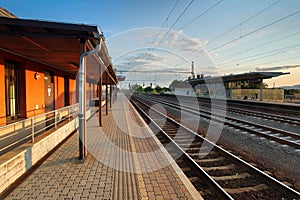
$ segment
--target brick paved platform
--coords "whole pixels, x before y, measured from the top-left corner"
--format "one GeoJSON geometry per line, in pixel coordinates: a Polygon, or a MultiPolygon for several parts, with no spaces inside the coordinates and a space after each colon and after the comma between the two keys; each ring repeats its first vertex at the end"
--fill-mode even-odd
{"type": "Polygon", "coordinates": [[[7,199],[202,199],[200,195],[162,146],[154,135],[130,105],[124,95],[119,95],[118,99],[115,103],[107,116],[103,112],[103,127],[99,129],[98,122],[98,113],[87,122],[87,147],[89,154],[84,162],[78,162],[78,136],[76,133],[69,139],[15,189],[7,197],[7,199]]]}

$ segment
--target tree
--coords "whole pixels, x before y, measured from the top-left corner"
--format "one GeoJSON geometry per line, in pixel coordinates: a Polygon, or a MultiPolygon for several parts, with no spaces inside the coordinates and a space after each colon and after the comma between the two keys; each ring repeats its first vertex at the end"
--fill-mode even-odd
{"type": "Polygon", "coordinates": [[[154,89],[157,93],[161,93],[163,89],[159,86],[157,85],[154,89]]]}
{"type": "Polygon", "coordinates": [[[163,92],[171,91],[169,88],[165,87],[163,87],[162,89],[162,93],[163,92]]]}
{"type": "Polygon", "coordinates": [[[136,85],[132,85],[132,90],[138,92],[143,92],[143,89],[141,85],[135,84],[136,85]]]}
{"type": "Polygon", "coordinates": [[[148,93],[146,92],[152,92],[152,88],[149,86],[145,88],[144,87],[144,92],[148,93]]]}
{"type": "Polygon", "coordinates": [[[264,89],[268,88],[268,84],[267,83],[263,83],[263,87],[264,89]]]}
{"type": "Polygon", "coordinates": [[[154,88],[151,93],[154,94],[159,94],[154,88]]]}
{"type": "Polygon", "coordinates": [[[132,90],[134,90],[136,92],[142,92],[149,93],[158,94],[168,91],[170,91],[170,89],[166,87],[160,87],[158,84],[153,90],[151,86],[149,86],[145,88],[144,89],[141,85],[135,84],[136,85],[132,85],[132,90]]]}

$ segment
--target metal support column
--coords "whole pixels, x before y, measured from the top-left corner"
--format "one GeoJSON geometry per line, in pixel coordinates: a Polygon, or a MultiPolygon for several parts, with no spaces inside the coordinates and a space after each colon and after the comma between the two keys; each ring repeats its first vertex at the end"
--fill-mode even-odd
{"type": "Polygon", "coordinates": [[[263,95],[262,97],[263,93],[263,79],[261,79],[260,82],[260,101],[264,100],[263,99],[263,95]]]}
{"type": "Polygon", "coordinates": [[[114,86],[115,85],[111,84],[111,88],[112,86],[111,90],[112,94],[111,93],[112,103],[113,105],[114,101],[114,86]]]}
{"type": "Polygon", "coordinates": [[[112,91],[113,93],[112,88],[112,83],[110,83],[110,108],[112,108],[112,91]]]}
{"type": "Polygon", "coordinates": [[[99,114],[98,112],[99,116],[99,125],[101,128],[102,124],[102,70],[100,69],[101,71],[100,72],[101,76],[100,74],[99,87],[98,91],[99,101],[99,114]]]}
{"type": "Polygon", "coordinates": [[[102,37],[100,40],[100,44],[97,45],[93,50],[85,52],[85,51],[81,54],[80,58],[79,79],[79,112],[78,116],[79,122],[79,159],[83,159],[87,156],[86,143],[86,56],[94,54],[100,51],[102,42],[102,37]]]}
{"type": "Polygon", "coordinates": [[[113,98],[114,102],[113,100],[114,103],[116,99],[116,85],[114,85],[113,88],[113,98]]]}
{"type": "Polygon", "coordinates": [[[229,98],[232,99],[232,82],[228,83],[230,84],[230,91],[229,98]]]}
{"type": "MultiPolygon", "coordinates": [[[[84,107],[80,109],[85,109],[85,100],[85,96],[81,98],[82,91],[85,91],[85,61],[86,63],[85,57],[80,58],[80,65],[82,62],[82,66],[80,66],[79,73],[77,77],[76,78],[76,88],[78,88],[76,91],[76,102],[80,103],[79,104],[79,105],[83,103],[84,107]],[[83,101],[84,101],[84,102],[80,102],[83,101]]],[[[85,123],[83,122],[84,118],[83,114],[79,112],[78,116],[79,118],[79,159],[83,159],[84,157],[84,146],[83,135],[86,133],[82,133],[85,131],[85,123]]],[[[81,54],[82,56],[85,52],[86,51],[85,40],[82,39],[81,42],[81,50],[82,54],[81,54]]],[[[79,106],[79,110],[80,108],[81,106],[79,106]]]]}
{"type": "Polygon", "coordinates": [[[117,98],[117,93],[118,89],[117,88],[117,84],[116,86],[115,97],[115,101],[117,98]]]}
{"type": "Polygon", "coordinates": [[[106,77],[106,115],[108,115],[108,76],[107,72],[105,73],[106,77]]]}

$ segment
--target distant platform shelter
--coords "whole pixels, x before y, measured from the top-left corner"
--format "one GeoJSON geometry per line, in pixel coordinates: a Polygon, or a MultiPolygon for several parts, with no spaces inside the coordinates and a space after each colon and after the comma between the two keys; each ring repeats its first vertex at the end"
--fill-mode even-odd
{"type": "Polygon", "coordinates": [[[264,87],[263,80],[268,79],[279,76],[288,74],[290,73],[276,72],[248,72],[250,73],[234,74],[225,76],[211,77],[204,77],[199,75],[196,77],[191,77],[187,80],[192,86],[195,90],[198,95],[203,96],[207,96],[212,95],[213,91],[209,91],[207,85],[212,84],[218,84],[223,83],[224,87],[226,91],[226,98],[243,99],[258,99],[261,101],[264,99],[269,99],[271,95],[273,99],[280,101],[284,99],[284,93],[283,89],[277,89],[273,88],[272,91],[264,87]]]}

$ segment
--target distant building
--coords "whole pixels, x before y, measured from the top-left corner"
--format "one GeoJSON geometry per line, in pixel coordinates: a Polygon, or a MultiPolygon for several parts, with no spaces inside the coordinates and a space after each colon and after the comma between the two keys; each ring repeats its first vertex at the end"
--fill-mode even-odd
{"type": "Polygon", "coordinates": [[[183,82],[176,84],[176,86],[174,88],[174,93],[175,95],[190,96],[195,96],[196,94],[194,88],[192,87],[191,86],[188,82],[183,82]]]}
{"type": "Polygon", "coordinates": [[[288,74],[290,73],[274,72],[248,72],[250,73],[233,74],[225,76],[211,77],[206,77],[198,75],[197,78],[190,78],[187,80],[192,86],[196,91],[197,95],[202,96],[224,97],[229,98],[236,99],[268,101],[284,101],[284,90],[276,88],[265,88],[263,81],[264,79],[268,79],[279,76],[288,74]]]}

